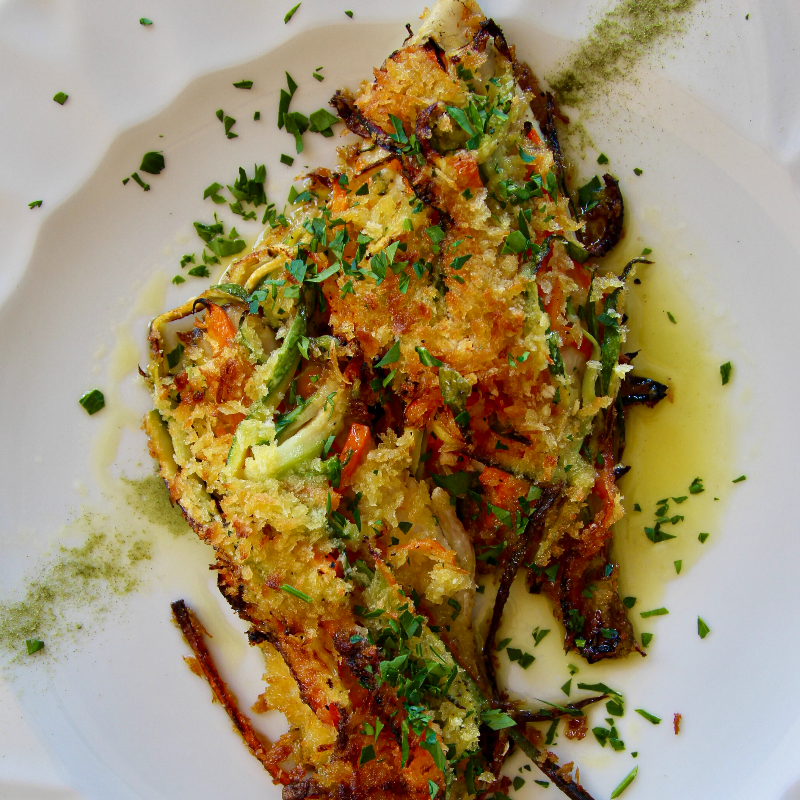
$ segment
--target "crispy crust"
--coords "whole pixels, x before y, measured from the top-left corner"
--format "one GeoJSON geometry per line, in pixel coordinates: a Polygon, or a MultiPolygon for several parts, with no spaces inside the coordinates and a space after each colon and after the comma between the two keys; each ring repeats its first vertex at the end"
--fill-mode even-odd
{"type": "MultiPolygon", "coordinates": [[[[532,588],[548,594],[566,627],[565,645],[593,661],[638,649],[616,589],[617,567],[608,560],[612,526],[622,512],[613,470],[622,448],[615,399],[629,366],[622,355],[625,281],[586,259],[611,247],[622,228],[622,200],[608,175],[602,209],[585,223],[574,216],[556,131],[558,110],[496,26],[470,1],[442,0],[423,25],[356,93],[337,92],[330,103],[360,143],[343,147],[336,171],[318,169],[307,175],[304,198],[282,223],[266,229],[253,251],[229,266],[218,287],[152,321],[149,377],[155,405],[144,424],[168,491],[198,535],[214,548],[219,590],[250,627],[248,640],[265,654],[267,685],[257,707],[282,710],[291,730],[272,746],[255,739],[203,649],[202,634],[185,607],[175,612],[207,676],[254,753],[284,787],[284,797],[427,798],[448,786],[452,798],[496,790],[511,738],[527,751],[534,746],[517,731],[494,730],[485,716],[509,705],[495,679],[492,651],[511,582],[524,563],[532,588]],[[488,552],[497,551],[502,580],[487,638],[476,643],[472,619],[476,572],[492,570],[488,552]],[[588,584],[601,586],[589,601],[584,594],[588,584]]],[[[589,797],[552,756],[533,749],[535,762],[569,797],[589,797]]]]}

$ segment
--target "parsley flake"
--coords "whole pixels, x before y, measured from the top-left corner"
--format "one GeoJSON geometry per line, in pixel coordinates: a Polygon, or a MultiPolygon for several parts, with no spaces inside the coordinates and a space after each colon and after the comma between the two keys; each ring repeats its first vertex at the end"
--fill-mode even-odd
{"type": "Polygon", "coordinates": [[[638,764],[623,780],[614,790],[610,796],[610,800],[616,800],[633,781],[638,773],[638,764]]]}
{"type": "Polygon", "coordinates": [[[165,160],[163,154],[160,152],[155,152],[151,151],[144,154],[139,170],[152,174],[159,174],[165,167],[165,160]]]}
{"type": "Polygon", "coordinates": [[[362,766],[375,758],[374,745],[370,744],[363,747],[361,753],[359,763],[362,766]]]}
{"type": "Polygon", "coordinates": [[[139,20],[140,25],[147,27],[153,25],[153,23],[150,19],[143,17],[142,16],[139,20]]]}
{"type": "Polygon", "coordinates": [[[53,100],[60,105],[64,105],[64,104],[68,98],[67,94],[63,92],[58,92],[54,95],[53,100]]]}
{"type": "Polygon", "coordinates": [[[415,349],[418,354],[420,362],[425,366],[432,367],[440,367],[444,366],[443,362],[434,357],[425,347],[417,346],[415,349]]]}
{"type": "Polygon", "coordinates": [[[298,598],[302,600],[307,603],[312,603],[312,598],[308,595],[300,590],[288,584],[281,584],[281,590],[298,598]]]}
{"type": "Polygon", "coordinates": [[[374,367],[384,367],[398,362],[400,355],[400,340],[397,339],[381,360],[374,367]]]}
{"type": "Polygon", "coordinates": [[[103,393],[98,389],[94,388],[86,392],[79,400],[80,405],[86,410],[89,415],[93,415],[102,409],[105,405],[105,401],[103,393]]]}
{"type": "Polygon", "coordinates": [[[649,617],[666,615],[669,613],[667,609],[663,607],[639,613],[642,618],[649,618],[649,617]]]}
{"type": "Polygon", "coordinates": [[[493,730],[499,730],[516,726],[515,721],[507,714],[499,709],[491,709],[480,713],[480,720],[493,730]]]}
{"type": "Polygon", "coordinates": [[[252,88],[254,82],[251,80],[241,80],[232,84],[235,88],[244,89],[248,90],[252,88]]]}
{"type": "Polygon", "coordinates": [[[41,207],[43,202],[42,200],[36,200],[29,203],[28,206],[31,209],[39,207],[41,207]]]}
{"type": "Polygon", "coordinates": [[[137,172],[133,172],[131,178],[145,191],[150,191],[150,185],[144,182],[140,177],[137,172]]]}
{"type": "Polygon", "coordinates": [[[27,652],[30,655],[44,648],[44,642],[40,640],[36,639],[27,639],[25,641],[27,652]]]}
{"type": "Polygon", "coordinates": [[[697,623],[698,633],[701,639],[703,639],[710,633],[710,629],[703,619],[698,616],[697,623]]]}
{"type": "Polygon", "coordinates": [[[640,708],[635,709],[635,711],[647,720],[653,724],[656,725],[660,724],[661,720],[662,719],[640,708]]]}

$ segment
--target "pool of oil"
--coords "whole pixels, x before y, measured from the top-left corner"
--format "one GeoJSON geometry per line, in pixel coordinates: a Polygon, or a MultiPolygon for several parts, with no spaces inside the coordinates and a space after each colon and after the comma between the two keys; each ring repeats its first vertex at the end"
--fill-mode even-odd
{"type": "MultiPolygon", "coordinates": [[[[645,239],[633,225],[609,263],[618,272],[656,238],[666,243],[648,256],[655,263],[637,266],[637,283],[631,281],[627,307],[629,332],[624,351],[636,352],[634,373],[655,379],[669,386],[669,396],[654,408],[633,407],[627,416],[627,444],[621,461],[632,468],[619,482],[626,514],[615,527],[612,557],[620,566],[620,596],[636,599],[630,618],[640,642],[643,632],[654,636],[653,645],[657,645],[658,617],[641,618],[639,612],[662,607],[666,585],[683,579],[723,534],[723,514],[734,476],[731,471],[736,462],[735,416],[721,381],[720,363],[728,359],[715,356],[711,344],[714,322],[697,281],[700,265],[692,272],[665,235],[645,239]],[[661,531],[676,538],[653,543],[644,528],[654,528],[657,508],[676,522],[661,525],[661,531]],[[692,483],[704,490],[691,492],[692,483]]],[[[545,597],[529,594],[520,576],[513,585],[497,639],[535,656],[535,664],[525,671],[500,654],[498,682],[529,703],[533,697],[565,700],[580,682],[617,681],[624,672],[651,667],[649,661],[632,657],[622,662],[604,662],[590,666],[576,654],[563,652],[563,628],[554,617],[551,603],[545,597]],[[550,631],[537,642],[534,632],[550,631]]],[[[476,618],[479,630],[484,628],[494,600],[495,586],[487,584],[484,595],[478,595],[476,618]]],[[[593,754],[581,755],[584,765],[592,767],[593,754]]]]}
{"type": "MultiPolygon", "coordinates": [[[[631,329],[625,351],[638,352],[633,373],[653,378],[669,386],[669,396],[652,409],[640,405],[629,410],[623,463],[632,468],[619,482],[627,515],[615,527],[613,556],[620,565],[620,594],[637,598],[637,611],[657,607],[667,582],[685,576],[721,535],[722,513],[735,476],[730,473],[735,463],[735,424],[720,374],[720,363],[725,360],[714,355],[709,346],[709,324],[690,281],[667,256],[653,256],[656,263],[638,267],[637,283],[630,284],[628,308],[631,329]],[[675,523],[661,525],[661,531],[675,538],[653,543],[644,528],[654,529],[657,508],[675,523]]],[[[619,255],[620,262],[642,251],[634,240],[619,255]]]]}

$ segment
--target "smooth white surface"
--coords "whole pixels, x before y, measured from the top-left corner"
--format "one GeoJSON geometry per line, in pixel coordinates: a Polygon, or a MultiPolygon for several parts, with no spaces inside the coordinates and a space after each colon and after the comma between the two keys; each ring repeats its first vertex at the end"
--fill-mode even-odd
{"type": "MultiPolygon", "coordinates": [[[[267,163],[269,198],[279,201],[303,165],[331,159],[333,141],[306,134],[307,151],[289,169],[278,162],[280,152],[293,153],[293,140],[274,125],[285,68],[301,85],[292,106],[307,113],[324,105],[335,87],[354,86],[398,44],[425,4],[306,0],[288,26],[282,17],[292,2],[186,0],[131,2],[5,0],[0,3],[0,220],[4,253],[0,271],[0,442],[1,586],[12,588],[81,499],[75,483],[94,487],[90,451],[106,420],[87,417],[74,400],[90,385],[109,383],[109,356],[93,357],[100,344],[112,350],[123,326],[144,350],[144,314],[130,311],[143,285],[156,273],[175,274],[181,254],[201,251],[190,223],[221,209],[201,200],[205,185],[232,181],[240,164],[267,163]],[[121,181],[150,149],[163,149],[168,165],[147,193],[121,181]],[[238,139],[227,141],[213,112],[221,107],[237,120],[238,139]],[[243,77],[256,81],[250,93],[230,86],[243,77]],[[63,108],[50,99],[59,90],[71,95],[63,108]],[[321,64],[326,80],[319,84],[310,75],[321,64]],[[155,22],[149,29],[138,25],[143,14],[155,22]]],[[[795,0],[707,0],[681,45],[639,72],[639,82],[609,100],[617,115],[588,122],[598,147],[612,154],[629,207],[643,225],[654,216],[697,287],[699,304],[719,312],[714,341],[735,359],[741,459],[730,471],[749,475],[731,501],[721,542],[664,598],[671,615],[659,621],[658,645],[645,667],[604,666],[595,679],[623,684],[630,706],[620,730],[640,748],[640,773],[624,797],[795,800],[800,772],[800,685],[790,679],[800,658],[800,625],[795,608],[800,541],[794,508],[800,436],[795,336],[800,277],[800,53],[800,7],[795,0]],[[680,738],[633,717],[633,707],[682,708],[686,722],[680,738]],[[693,631],[699,607],[714,631],[702,643],[693,631]],[[631,177],[634,165],[646,170],[641,180],[631,177]]],[[[178,595],[197,606],[215,637],[245,707],[254,701],[259,669],[204,572],[209,557],[198,543],[164,541],[145,592],[131,597],[102,630],[46,668],[23,671],[0,692],[0,799],[279,797],[203,685],[180,662],[187,650],[164,612],[178,595]]],[[[536,72],[545,73],[587,25],[589,4],[583,0],[506,1],[485,4],[536,72]]],[[[598,799],[606,797],[634,761],[610,754],[587,740],[573,749],[587,787],[598,799]]],[[[142,470],[143,438],[134,425],[127,428],[117,469],[142,470]]],[[[127,404],[142,412],[148,399],[130,380],[120,391],[127,404]]],[[[167,306],[191,296],[204,282],[194,279],[167,292],[167,306]]],[[[225,215],[241,231],[254,236],[259,226],[225,215]]],[[[517,796],[547,796],[530,783],[517,796]]]]}

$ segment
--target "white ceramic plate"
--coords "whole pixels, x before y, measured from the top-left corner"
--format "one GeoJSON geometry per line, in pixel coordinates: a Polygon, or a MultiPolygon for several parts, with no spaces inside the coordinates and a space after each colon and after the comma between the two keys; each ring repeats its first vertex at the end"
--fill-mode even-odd
{"type": "MultiPolygon", "coordinates": [[[[267,163],[269,197],[283,198],[299,166],[331,160],[332,141],[306,135],[307,151],[288,169],[277,160],[293,143],[274,123],[285,68],[301,84],[293,106],[308,112],[324,105],[335,87],[357,85],[404,37],[403,24],[415,23],[424,3],[305,0],[289,26],[282,23],[291,2],[184,0],[107,3],[97,0],[3,0],[0,5],[0,221],[4,250],[0,274],[1,586],[11,596],[66,521],[85,503],[96,510],[114,490],[110,474],[142,475],[150,468],[136,420],[148,401],[134,377],[148,316],[199,291],[202,280],[171,287],[181,254],[200,251],[190,223],[210,219],[213,209],[201,192],[211,181],[230,182],[240,164],[267,163]],[[122,181],[150,149],[163,149],[168,165],[147,193],[122,181]],[[109,409],[89,419],[75,400],[95,383],[108,391],[109,409]],[[237,120],[238,139],[228,141],[213,113],[221,107],[237,120]],[[230,86],[243,77],[256,81],[249,93],[230,86]],[[71,95],[63,107],[50,100],[57,90],[71,95]],[[319,84],[310,73],[322,64],[326,80],[319,84]],[[155,21],[148,29],[137,23],[142,14],[155,21]]],[[[639,762],[640,772],[625,798],[800,799],[800,685],[791,679],[800,655],[800,620],[796,612],[800,542],[795,505],[800,429],[795,339],[800,277],[800,88],[800,8],[794,0],[703,2],[685,39],[638,72],[638,81],[607,100],[619,113],[587,123],[622,181],[637,236],[661,253],[689,307],[702,316],[709,359],[735,362],[723,474],[749,478],[728,492],[709,552],[668,587],[648,660],[581,670],[580,679],[605,681],[625,690],[629,709],[618,725],[629,749],[616,755],[590,741],[559,749],[582,765],[582,782],[600,800],[639,762]],[[632,712],[642,706],[665,718],[654,728],[632,712]],[[701,613],[713,632],[701,642],[694,627],[701,613]],[[685,715],[681,735],[671,734],[672,712],[685,715]]],[[[75,606],[69,612],[93,630],[10,668],[0,690],[0,798],[181,798],[279,796],[200,682],[180,662],[187,649],[169,620],[168,603],[181,596],[197,608],[215,638],[215,653],[246,708],[254,700],[261,668],[204,571],[209,556],[197,542],[159,530],[145,590],[131,595],[103,616],[75,606]]],[[[485,5],[536,72],[544,74],[586,28],[591,5],[584,0],[499,0],[485,5]]],[[[557,697],[559,657],[555,632],[546,640],[527,684],[513,671],[511,684],[529,692],[542,679],[545,699],[557,697]]],[[[130,508],[108,518],[125,531],[148,527],[130,508]]],[[[552,796],[529,781],[518,797],[552,796]]],[[[259,720],[264,731],[280,732],[280,719],[259,720]]],[[[525,621],[548,621],[542,604],[525,621]]],[[[236,226],[255,237],[253,222],[236,226]]]]}

